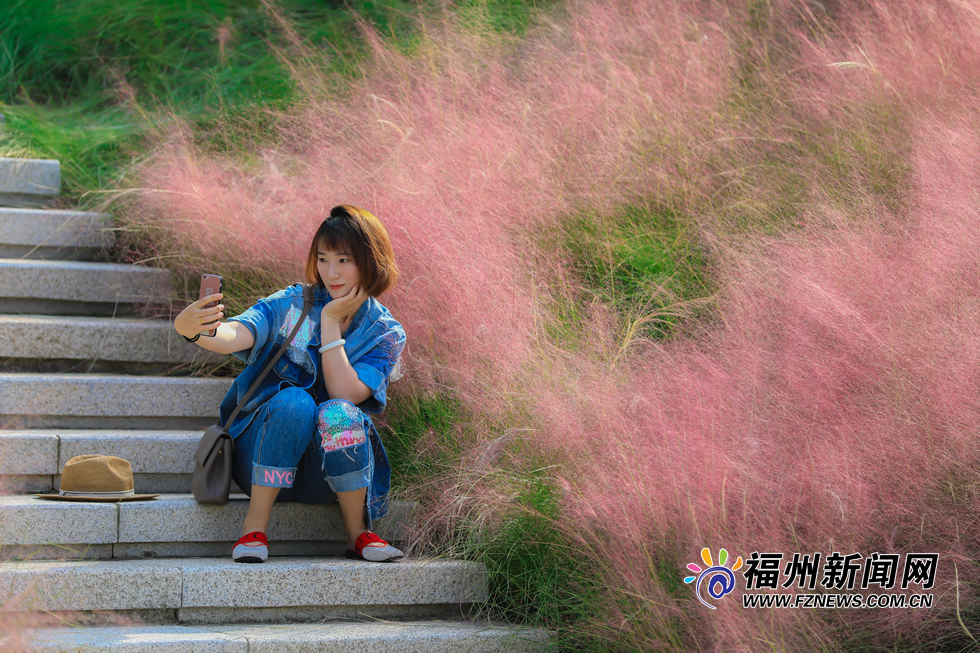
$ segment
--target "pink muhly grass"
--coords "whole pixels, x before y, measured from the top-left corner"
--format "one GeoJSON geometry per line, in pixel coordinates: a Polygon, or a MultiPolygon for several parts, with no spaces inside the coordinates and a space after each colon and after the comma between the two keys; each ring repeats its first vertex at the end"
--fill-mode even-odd
{"type": "MultiPolygon", "coordinates": [[[[977,188],[980,134],[923,125],[915,161],[918,210],[908,226],[856,228],[852,226],[767,238],[728,255],[727,283],[719,309],[725,325],[692,343],[678,342],[649,351],[628,370],[609,376],[597,368],[539,393],[538,416],[546,426],[537,441],[561,453],[568,511],[586,541],[601,539],[618,592],[631,587],[652,606],[676,605],[638,560],[684,564],[681,555],[693,559],[702,546],[739,551],[873,553],[939,552],[942,562],[935,592],[942,609],[952,609],[954,562],[958,568],[961,603],[973,604],[975,540],[971,535],[979,505],[975,425],[980,417],[980,324],[976,304],[980,283],[975,254],[980,237],[980,215],[971,189],[977,188]]],[[[729,650],[756,650],[758,639],[778,626],[755,623],[758,615],[740,609],[698,620],[702,637],[729,650]]],[[[920,611],[877,617],[899,631],[912,629],[928,617],[920,611]]],[[[804,631],[810,645],[829,636],[814,620],[780,645],[795,650],[804,631]]],[[[657,639],[644,640],[642,618],[631,627],[647,646],[659,646],[657,639]]],[[[778,624],[810,617],[780,613],[771,616],[778,624]]]]}
{"type": "Polygon", "coordinates": [[[655,140],[681,140],[688,125],[708,116],[722,89],[727,56],[724,40],[691,33],[690,18],[670,4],[634,2],[623,5],[582,5],[566,24],[540,27],[537,34],[516,46],[502,37],[436,24],[420,47],[424,54],[411,59],[393,50],[365,27],[365,37],[374,49],[373,67],[343,95],[316,96],[280,120],[278,148],[262,150],[248,161],[200,152],[184,128],[175,127],[139,173],[142,191],[131,221],[152,229],[166,264],[207,268],[230,277],[269,272],[283,282],[294,282],[311,234],[332,205],[347,201],[367,207],[385,222],[404,273],[401,287],[383,299],[409,330],[411,371],[426,387],[449,382],[481,405],[517,375],[534,353],[540,303],[548,298],[529,261],[544,255],[529,234],[572,211],[607,211],[631,197],[654,192],[671,171],[630,167],[638,146],[648,150],[655,140]]]}
{"type": "MultiPolygon", "coordinates": [[[[976,81],[980,75],[980,13],[973,2],[926,2],[910,0],[858,2],[845,0],[834,3],[832,19],[836,21],[833,29],[798,30],[795,35],[803,60],[818,64],[798,71],[808,76],[815,105],[826,111],[834,105],[864,103],[872,100],[891,99],[906,108],[915,107],[943,113],[969,111],[976,107],[976,81]]],[[[806,14],[816,22],[823,18],[822,12],[812,9],[802,13],[796,3],[779,3],[779,14],[806,14]]]]}

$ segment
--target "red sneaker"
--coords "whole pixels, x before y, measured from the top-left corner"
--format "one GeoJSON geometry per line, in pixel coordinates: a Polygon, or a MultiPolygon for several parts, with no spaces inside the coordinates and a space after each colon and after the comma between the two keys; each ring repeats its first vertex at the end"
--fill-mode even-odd
{"type": "Polygon", "coordinates": [[[359,535],[355,542],[355,550],[346,550],[346,558],[380,562],[395,562],[401,560],[404,556],[403,552],[388,543],[372,532],[368,531],[359,535]]]}
{"type": "Polygon", "coordinates": [[[265,534],[258,531],[254,531],[243,536],[237,541],[232,553],[233,561],[247,563],[258,563],[265,562],[268,558],[268,542],[265,534]]]}

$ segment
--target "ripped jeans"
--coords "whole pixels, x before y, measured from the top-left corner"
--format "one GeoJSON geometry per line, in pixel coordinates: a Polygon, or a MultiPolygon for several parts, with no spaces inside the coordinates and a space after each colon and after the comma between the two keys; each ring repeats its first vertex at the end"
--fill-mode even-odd
{"type": "MultiPolygon", "coordinates": [[[[374,468],[373,452],[360,410],[348,401],[340,399],[331,400],[317,406],[310,394],[299,388],[288,387],[281,390],[259,408],[248,426],[235,440],[233,457],[232,476],[238,486],[250,496],[252,485],[281,488],[275,502],[292,501],[315,504],[336,501],[336,492],[352,491],[367,487],[369,495],[374,468]]],[[[367,528],[371,528],[370,519],[366,515],[367,528]]]]}

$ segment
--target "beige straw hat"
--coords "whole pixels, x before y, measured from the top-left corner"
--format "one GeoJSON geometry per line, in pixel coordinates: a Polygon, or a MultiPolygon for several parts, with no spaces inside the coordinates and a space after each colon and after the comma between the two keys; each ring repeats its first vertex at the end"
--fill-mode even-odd
{"type": "Polygon", "coordinates": [[[130,463],[126,460],[117,457],[93,454],[87,454],[74,457],[67,461],[62,472],[60,493],[56,494],[38,494],[37,498],[54,500],[75,501],[108,502],[143,500],[156,498],[159,494],[134,494],[134,481],[130,463]]]}

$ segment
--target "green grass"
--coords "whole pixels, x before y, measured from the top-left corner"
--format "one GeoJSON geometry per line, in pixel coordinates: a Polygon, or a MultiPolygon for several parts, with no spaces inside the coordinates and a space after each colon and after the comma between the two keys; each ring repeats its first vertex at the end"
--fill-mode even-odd
{"type": "Polygon", "coordinates": [[[852,199],[851,193],[857,183],[894,217],[902,214],[907,206],[909,189],[914,187],[912,168],[914,138],[906,131],[907,117],[903,108],[894,102],[871,102],[860,111],[859,118],[833,127],[818,128],[804,140],[807,148],[830,173],[835,183],[821,184],[832,194],[839,207],[846,211],[852,199]]]}
{"type": "MultiPolygon", "coordinates": [[[[109,99],[121,79],[133,86],[140,102],[180,106],[186,110],[199,110],[224,104],[258,103],[288,100],[295,90],[289,76],[266,44],[277,35],[256,0],[18,0],[0,9],[0,43],[4,60],[0,61],[0,88],[7,103],[27,98],[40,103],[109,99]]],[[[280,5],[304,38],[338,52],[334,65],[342,71],[354,46],[352,24],[342,3],[326,3],[313,0],[289,0],[280,5]]],[[[404,34],[411,28],[407,18],[413,6],[396,0],[381,3],[363,2],[354,7],[386,33],[404,34]]]]}
{"type": "MultiPolygon", "coordinates": [[[[286,70],[268,46],[268,42],[283,44],[282,36],[263,11],[259,0],[13,0],[0,7],[0,101],[48,103],[111,101],[122,80],[137,90],[137,100],[149,106],[160,104],[194,112],[225,105],[288,102],[296,90],[286,70]]],[[[413,18],[423,13],[433,13],[442,5],[388,0],[359,0],[350,4],[336,0],[280,0],[278,7],[306,42],[327,52],[326,72],[354,76],[367,49],[360,40],[350,10],[355,11],[396,44],[410,46],[416,29],[413,18]]],[[[485,13],[494,29],[518,33],[526,27],[536,3],[519,0],[466,0],[456,5],[456,11],[485,13]]]]}
{"type": "Polygon", "coordinates": [[[594,564],[595,555],[582,550],[560,529],[563,519],[558,492],[543,465],[540,470],[524,477],[509,479],[509,483],[518,493],[501,526],[490,530],[475,527],[461,534],[462,546],[453,553],[484,564],[488,575],[489,600],[482,609],[483,615],[492,620],[523,624],[551,630],[554,634],[552,645],[561,650],[592,651],[608,650],[608,644],[600,637],[581,628],[602,613],[606,593],[600,571],[594,564]]]}
{"type": "Polygon", "coordinates": [[[402,490],[421,479],[432,478],[456,464],[461,453],[461,444],[453,426],[463,421],[462,406],[449,396],[399,395],[396,400],[391,401],[378,428],[393,468],[392,487],[395,492],[402,490]]]}
{"type": "MultiPolygon", "coordinates": [[[[583,633],[581,627],[601,610],[603,592],[601,575],[590,561],[592,557],[576,547],[561,528],[562,518],[559,493],[547,472],[551,466],[545,460],[531,466],[538,470],[524,476],[506,476],[496,470],[480,480],[515,498],[491,527],[477,519],[464,519],[458,532],[449,534],[436,553],[478,561],[487,567],[490,597],[480,613],[492,620],[520,623],[556,631],[555,645],[562,650],[605,650],[605,645],[594,635],[583,633]]],[[[440,478],[451,477],[460,465],[464,442],[470,434],[458,432],[471,421],[464,408],[448,395],[399,395],[390,405],[378,428],[393,468],[393,489],[396,493],[413,487],[411,498],[440,478]]],[[[520,449],[520,441],[507,445],[512,449],[520,449]]]]}
{"type": "MultiPolygon", "coordinates": [[[[255,0],[16,0],[0,4],[0,112],[7,114],[7,126],[0,131],[0,155],[51,158],[61,160],[64,200],[77,203],[86,192],[110,189],[140,150],[143,131],[157,110],[172,111],[190,122],[211,148],[233,147],[221,141],[229,133],[240,133],[235,123],[246,123],[258,139],[274,136],[262,107],[285,107],[296,99],[296,88],[288,72],[270,45],[288,49],[285,38],[255,0]]],[[[282,0],[277,6],[305,42],[324,54],[315,64],[323,73],[341,80],[356,78],[368,51],[358,34],[351,10],[362,16],[399,48],[410,51],[417,40],[416,16],[436,13],[441,4],[405,2],[401,0],[360,0],[351,3],[316,0],[282,0]]],[[[495,30],[523,32],[536,8],[535,0],[464,0],[453,11],[484,15],[495,30]]]]}
{"type": "MultiPolygon", "coordinates": [[[[0,5],[0,110],[7,115],[7,125],[0,133],[0,152],[12,156],[54,158],[61,161],[65,202],[78,202],[86,192],[110,189],[139,152],[143,131],[155,110],[173,111],[196,126],[199,134],[206,134],[220,121],[233,123],[239,117],[254,124],[262,106],[283,106],[294,99],[295,87],[289,75],[269,45],[283,42],[256,0],[76,0],[17,0],[0,5]],[[229,37],[223,47],[217,36],[226,28],[229,37]]],[[[343,3],[295,0],[281,3],[281,8],[303,38],[329,52],[329,72],[353,76],[364,48],[357,39],[352,18],[343,3]]],[[[353,7],[379,29],[401,41],[411,38],[414,6],[397,0],[358,3],[353,7]]],[[[219,140],[226,130],[213,131],[219,140]]]]}
{"type": "Polygon", "coordinates": [[[6,123],[0,130],[0,156],[58,159],[61,165],[63,199],[68,202],[97,201],[97,194],[83,199],[86,193],[111,187],[129,162],[139,138],[139,128],[131,116],[120,108],[104,108],[93,111],[91,106],[78,105],[50,108],[33,105],[10,106],[0,103],[0,112],[5,115],[6,123]]]}
{"type": "Polygon", "coordinates": [[[564,223],[563,247],[582,281],[577,303],[560,302],[553,336],[566,342],[573,336],[585,306],[597,300],[609,304],[617,310],[623,325],[622,345],[626,345],[634,338],[664,339],[672,335],[685,320],[703,314],[710,305],[708,299],[713,293],[706,254],[697,244],[692,223],[668,208],[650,205],[623,207],[615,216],[602,220],[587,216],[572,217],[564,223]]]}

